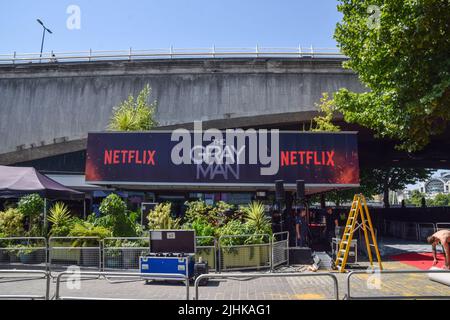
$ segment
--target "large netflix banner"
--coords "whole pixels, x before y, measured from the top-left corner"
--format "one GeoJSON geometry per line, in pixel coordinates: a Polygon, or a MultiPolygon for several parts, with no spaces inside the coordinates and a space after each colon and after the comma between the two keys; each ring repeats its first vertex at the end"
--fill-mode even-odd
{"type": "Polygon", "coordinates": [[[273,185],[275,180],[284,180],[286,184],[295,184],[295,180],[305,180],[305,184],[355,186],[359,184],[359,174],[357,140],[356,133],[321,133],[287,132],[275,130],[218,130],[214,129],[191,131],[179,129],[174,131],[156,131],[141,133],[90,133],[88,138],[86,172],[86,181],[95,184],[138,184],[161,185],[237,185],[257,186],[273,185]]]}

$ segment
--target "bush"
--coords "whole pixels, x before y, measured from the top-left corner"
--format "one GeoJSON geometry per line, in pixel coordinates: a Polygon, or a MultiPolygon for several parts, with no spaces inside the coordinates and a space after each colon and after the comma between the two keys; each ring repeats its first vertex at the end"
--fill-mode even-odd
{"type": "MultiPolygon", "coordinates": [[[[195,230],[196,236],[199,237],[215,237],[216,235],[216,230],[213,225],[209,224],[205,219],[199,218],[198,219],[191,223],[186,223],[183,227],[183,229],[194,230],[195,230]]],[[[213,239],[209,238],[206,238],[202,239],[198,239],[197,243],[198,244],[196,245],[203,246],[213,245],[214,241],[213,239]]]]}
{"type": "MultiPolygon", "coordinates": [[[[248,225],[238,220],[231,220],[219,230],[219,236],[245,235],[249,234],[248,225]]],[[[246,237],[231,237],[229,238],[223,238],[220,243],[227,246],[234,245],[241,245],[245,244],[246,237]]]]}
{"type": "Polygon", "coordinates": [[[168,229],[166,230],[175,229],[180,229],[180,219],[174,219],[171,215],[171,203],[160,203],[149,213],[148,218],[149,222],[148,227],[149,225],[150,230],[155,230],[160,229],[158,230],[168,229]]]}
{"type": "Polygon", "coordinates": [[[187,202],[185,204],[187,208],[185,217],[187,221],[191,223],[199,219],[204,219],[210,224],[217,227],[220,227],[228,223],[229,221],[239,219],[241,218],[239,212],[232,212],[233,206],[222,201],[217,202],[214,206],[208,205],[202,200],[197,200],[199,201],[187,202]]]}
{"type": "Polygon", "coordinates": [[[25,233],[23,222],[24,218],[23,214],[17,209],[11,208],[4,212],[0,212],[0,233],[5,237],[12,237],[23,236],[25,233]]]}
{"type": "Polygon", "coordinates": [[[103,200],[99,209],[103,216],[96,218],[94,214],[90,219],[92,223],[98,226],[102,226],[111,230],[114,237],[136,237],[139,233],[139,229],[136,222],[137,217],[135,212],[127,214],[127,207],[125,202],[116,194],[111,194],[103,200]]]}
{"type": "Polygon", "coordinates": [[[192,223],[198,219],[207,219],[208,215],[212,208],[212,206],[205,204],[207,203],[201,200],[196,201],[186,202],[185,204],[187,207],[185,215],[185,218],[187,221],[192,223]]]}
{"type": "MultiPolygon", "coordinates": [[[[111,230],[104,227],[99,226],[95,226],[95,225],[86,221],[81,221],[81,220],[74,223],[69,233],[69,236],[82,238],[85,237],[96,237],[102,239],[112,236],[111,230]]],[[[82,240],[76,240],[73,244],[74,247],[96,245],[97,243],[96,241],[82,240]]]]}
{"type": "Polygon", "coordinates": [[[123,215],[126,213],[127,207],[125,202],[116,194],[110,194],[102,201],[100,206],[99,208],[100,212],[104,215],[110,215],[114,216],[123,215]]]}
{"type": "Polygon", "coordinates": [[[23,197],[19,200],[18,207],[19,211],[26,217],[34,218],[38,217],[43,213],[44,209],[44,201],[40,196],[39,194],[31,194],[23,197]]]}

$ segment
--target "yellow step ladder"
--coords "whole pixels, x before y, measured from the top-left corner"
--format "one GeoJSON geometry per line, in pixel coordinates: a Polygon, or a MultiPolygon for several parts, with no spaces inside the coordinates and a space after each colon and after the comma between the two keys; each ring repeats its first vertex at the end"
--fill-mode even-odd
{"type": "Polygon", "coordinates": [[[378,261],[379,269],[382,270],[382,263],[376,238],[371,219],[365,197],[361,194],[356,194],[354,197],[346,225],[339,245],[339,249],[336,256],[335,266],[339,272],[345,272],[345,269],[351,246],[353,235],[358,229],[362,228],[364,234],[367,251],[371,267],[373,268],[373,256],[371,248],[375,249],[376,256],[378,261]],[[372,243],[370,243],[369,236],[370,231],[370,236],[372,243]],[[361,222],[357,222],[360,217],[361,222]]]}

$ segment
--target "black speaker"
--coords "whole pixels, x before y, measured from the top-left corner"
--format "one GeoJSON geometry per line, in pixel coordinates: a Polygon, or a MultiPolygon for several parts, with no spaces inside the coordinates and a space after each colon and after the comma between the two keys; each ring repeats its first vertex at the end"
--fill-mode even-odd
{"type": "Polygon", "coordinates": [[[275,181],[275,187],[276,199],[277,201],[281,201],[284,200],[285,197],[284,182],[283,180],[279,180],[275,181]]]}
{"type": "Polygon", "coordinates": [[[304,200],[305,196],[305,181],[303,180],[297,180],[296,183],[297,195],[297,199],[300,200],[304,200]]]}

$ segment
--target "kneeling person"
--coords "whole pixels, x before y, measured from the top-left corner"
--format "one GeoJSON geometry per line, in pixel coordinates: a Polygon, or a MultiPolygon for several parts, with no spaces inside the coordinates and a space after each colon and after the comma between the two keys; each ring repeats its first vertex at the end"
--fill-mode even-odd
{"type": "Polygon", "coordinates": [[[436,247],[439,243],[443,246],[445,257],[445,265],[444,269],[450,270],[449,266],[450,254],[449,246],[450,240],[450,230],[441,230],[428,237],[427,239],[428,243],[432,245],[433,256],[434,260],[433,265],[436,265],[438,262],[436,252],[436,247]]]}

